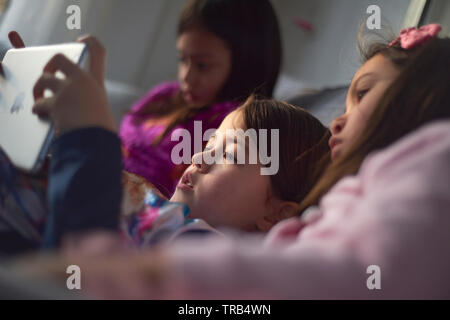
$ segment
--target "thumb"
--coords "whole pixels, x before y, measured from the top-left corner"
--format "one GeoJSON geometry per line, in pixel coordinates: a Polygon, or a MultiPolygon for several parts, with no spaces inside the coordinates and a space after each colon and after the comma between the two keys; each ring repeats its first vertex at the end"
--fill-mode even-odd
{"type": "Polygon", "coordinates": [[[8,37],[13,47],[17,49],[21,48],[25,48],[25,44],[19,33],[15,31],[11,31],[8,35],[8,37]]]}
{"type": "Polygon", "coordinates": [[[85,43],[89,51],[89,59],[90,61],[89,66],[89,70],[91,74],[103,88],[104,84],[104,79],[106,67],[106,50],[96,38],[92,36],[88,35],[78,39],[78,42],[85,43]]]}

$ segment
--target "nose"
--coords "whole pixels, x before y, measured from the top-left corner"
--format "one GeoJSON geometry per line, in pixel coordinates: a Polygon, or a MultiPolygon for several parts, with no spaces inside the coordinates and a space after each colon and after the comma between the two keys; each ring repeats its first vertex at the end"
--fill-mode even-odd
{"type": "Polygon", "coordinates": [[[205,152],[200,152],[202,153],[197,153],[193,155],[192,159],[192,163],[200,173],[207,173],[209,170],[211,166],[212,165],[207,164],[205,160],[203,158],[203,153],[205,152]]]}
{"type": "Polygon", "coordinates": [[[345,114],[337,118],[335,118],[331,124],[330,128],[332,135],[336,135],[340,133],[344,128],[346,123],[346,116],[345,114]]]}
{"type": "Polygon", "coordinates": [[[192,88],[193,87],[196,85],[197,77],[197,76],[193,63],[187,63],[183,68],[182,73],[181,80],[187,84],[192,88]]]}

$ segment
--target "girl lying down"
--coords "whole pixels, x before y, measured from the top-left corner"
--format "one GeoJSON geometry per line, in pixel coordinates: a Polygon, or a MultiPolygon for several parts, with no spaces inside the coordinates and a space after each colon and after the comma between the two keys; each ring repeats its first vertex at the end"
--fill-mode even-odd
{"type": "Polygon", "coordinates": [[[168,201],[151,189],[147,191],[139,185],[139,178],[135,176],[125,175],[125,202],[122,206],[121,228],[126,238],[138,246],[155,244],[163,240],[176,239],[179,235],[203,232],[215,232],[217,228],[230,228],[250,232],[267,232],[277,222],[295,215],[298,210],[299,204],[315,183],[320,173],[319,166],[320,158],[328,158],[328,130],[314,117],[302,109],[285,103],[251,97],[239,108],[227,116],[210,140],[203,152],[193,155],[192,164],[185,172],[180,181],[172,198],[168,201]],[[261,145],[267,142],[270,147],[266,149],[271,152],[271,163],[261,164],[261,145]],[[139,199],[138,204],[130,207],[130,195],[139,199]],[[250,137],[253,131],[254,135],[251,139],[245,138],[244,133],[250,137]],[[264,169],[273,171],[264,174],[264,169]],[[266,138],[260,138],[265,131],[266,138]],[[252,151],[255,158],[252,162],[252,151]]]}
{"type": "MultiPolygon", "coordinates": [[[[294,216],[298,209],[298,205],[317,180],[320,170],[326,162],[328,150],[327,141],[330,132],[314,117],[302,109],[280,102],[250,98],[246,103],[227,117],[210,140],[204,151],[194,155],[192,164],[182,177],[175,193],[169,201],[150,184],[140,177],[123,171],[124,196],[120,218],[120,227],[124,236],[132,245],[143,246],[155,244],[165,240],[171,240],[185,234],[217,232],[216,228],[231,228],[251,232],[266,232],[279,221],[294,216]],[[255,156],[259,153],[258,147],[267,141],[270,147],[272,161],[270,165],[274,170],[267,175],[261,175],[264,167],[259,159],[250,164],[250,150],[256,151],[255,156]],[[267,130],[267,139],[259,139],[259,144],[247,138],[242,140],[243,144],[237,143],[240,137],[234,134],[240,130],[244,133],[248,133],[254,130],[256,141],[260,132],[267,130]],[[275,141],[269,136],[279,128],[275,141]],[[238,159],[241,152],[244,156],[244,163],[238,159]],[[204,161],[208,156],[212,158],[213,162],[204,161]],[[273,149],[275,143],[277,148],[273,149]]],[[[66,194],[69,209],[77,205],[69,199],[76,198],[76,192],[72,190],[66,194]]],[[[114,225],[115,214],[105,218],[104,225],[114,225]]],[[[14,213],[9,216],[18,217],[21,209],[5,208],[14,213]]],[[[33,212],[38,210],[38,205],[43,201],[34,201],[34,207],[29,209],[33,212]]],[[[49,189],[55,191],[52,186],[59,186],[59,182],[54,180],[49,189]]],[[[53,193],[52,199],[59,201],[57,196],[53,193]]],[[[22,191],[24,184],[17,183],[22,191]]],[[[24,230],[25,234],[34,233],[24,230]]],[[[36,244],[40,241],[37,234],[36,244]]],[[[98,194],[99,187],[93,193],[98,194]]],[[[80,203],[87,203],[84,198],[80,203]]],[[[28,192],[31,196],[36,193],[28,192]]],[[[46,216],[40,213],[40,217],[46,216]]]]}

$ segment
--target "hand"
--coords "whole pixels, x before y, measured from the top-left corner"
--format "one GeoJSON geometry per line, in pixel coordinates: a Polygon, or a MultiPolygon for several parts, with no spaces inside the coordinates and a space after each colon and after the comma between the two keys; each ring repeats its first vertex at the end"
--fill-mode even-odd
{"type": "MultiPolygon", "coordinates": [[[[21,48],[25,48],[25,45],[20,35],[15,31],[11,31],[8,35],[10,42],[14,48],[18,49],[21,48]]],[[[3,66],[2,68],[1,60],[0,62],[0,75],[4,75],[3,66]]]]}
{"type": "Polygon", "coordinates": [[[62,134],[76,129],[88,127],[100,127],[111,131],[116,132],[116,126],[109,107],[104,81],[106,54],[105,50],[95,37],[87,36],[78,40],[85,43],[89,51],[90,59],[89,72],[84,71],[62,54],[55,55],[48,63],[45,67],[43,74],[36,83],[33,91],[35,102],[32,112],[41,117],[49,117],[53,123],[56,135],[62,134]],[[50,97],[44,97],[44,91],[48,89],[54,94],[50,97]],[[63,72],[65,79],[58,78],[55,74],[58,71],[63,72]]]}

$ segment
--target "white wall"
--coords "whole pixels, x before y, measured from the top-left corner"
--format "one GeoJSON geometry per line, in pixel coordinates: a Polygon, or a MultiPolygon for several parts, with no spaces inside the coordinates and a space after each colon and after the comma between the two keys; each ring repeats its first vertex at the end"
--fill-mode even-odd
{"type": "MultiPolygon", "coordinates": [[[[127,83],[145,89],[161,81],[175,79],[176,71],[175,35],[177,19],[185,0],[13,0],[12,4],[0,28],[0,34],[3,39],[9,30],[18,30],[29,45],[37,45],[73,41],[81,34],[90,33],[97,35],[108,50],[108,79],[127,83]],[[82,11],[82,31],[71,31],[66,28],[66,20],[68,16],[65,11],[69,4],[79,4],[82,11]]],[[[356,48],[356,37],[359,23],[367,18],[366,10],[369,4],[376,4],[381,7],[383,18],[390,21],[394,29],[398,29],[402,24],[410,0],[272,0],[279,17],[284,39],[284,57],[283,78],[288,78],[305,86],[314,87],[333,86],[348,83],[359,64],[356,48]],[[293,21],[297,16],[311,22],[314,28],[314,32],[307,32],[296,27],[293,21]]]]}
{"type": "Polygon", "coordinates": [[[382,18],[390,22],[395,32],[401,28],[410,0],[318,0],[310,1],[288,0],[274,0],[273,2],[279,15],[284,39],[284,57],[285,61],[283,72],[285,76],[296,79],[312,87],[335,86],[346,84],[350,82],[356,69],[361,65],[356,47],[356,40],[360,23],[365,21],[369,16],[366,12],[368,6],[373,4],[378,5],[381,9],[382,18]],[[308,32],[297,27],[293,21],[298,17],[306,20],[313,24],[313,32],[308,32]]]}
{"type": "Polygon", "coordinates": [[[11,6],[4,19],[0,29],[1,39],[6,40],[9,30],[17,30],[23,37],[27,45],[39,45],[75,41],[79,35],[90,33],[96,35],[106,47],[108,54],[108,68],[107,75],[110,79],[146,88],[164,79],[173,79],[176,74],[175,23],[184,2],[183,0],[62,0],[13,0],[11,6]],[[82,14],[82,30],[68,30],[66,26],[67,15],[66,8],[72,4],[76,4],[80,6],[82,14]]]}

